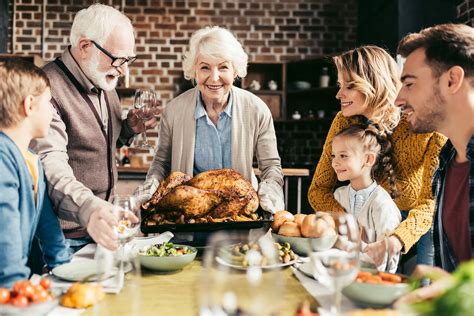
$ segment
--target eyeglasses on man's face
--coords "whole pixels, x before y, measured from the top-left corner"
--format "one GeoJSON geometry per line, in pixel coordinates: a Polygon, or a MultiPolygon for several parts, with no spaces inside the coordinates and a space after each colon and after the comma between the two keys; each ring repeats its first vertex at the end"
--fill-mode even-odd
{"type": "Polygon", "coordinates": [[[131,65],[137,58],[137,56],[127,57],[117,57],[113,55],[94,41],[92,40],[90,41],[102,52],[112,60],[111,65],[111,66],[115,67],[119,67],[126,63],[128,63],[128,65],[131,65]]]}

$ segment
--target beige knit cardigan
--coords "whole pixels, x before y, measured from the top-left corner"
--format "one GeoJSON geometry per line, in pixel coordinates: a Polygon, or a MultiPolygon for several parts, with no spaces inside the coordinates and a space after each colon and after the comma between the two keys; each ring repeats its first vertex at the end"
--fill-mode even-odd
{"type": "MultiPolygon", "coordinates": [[[[283,183],[283,177],[280,158],[277,149],[276,135],[270,110],[262,100],[250,92],[236,87],[232,87],[232,154],[232,168],[241,174],[253,184],[255,189],[259,186],[252,167],[254,155],[256,157],[261,174],[261,180],[273,182],[282,187],[283,183]]],[[[158,147],[147,175],[147,180],[153,177],[160,181],[174,171],[180,171],[193,176],[196,122],[195,115],[198,93],[198,88],[194,88],[169,101],[161,117],[158,147]]]]}

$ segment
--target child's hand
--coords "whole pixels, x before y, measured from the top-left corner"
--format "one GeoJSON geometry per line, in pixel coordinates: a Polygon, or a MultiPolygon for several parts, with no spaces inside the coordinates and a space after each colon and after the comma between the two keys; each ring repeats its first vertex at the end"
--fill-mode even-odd
{"type": "Polygon", "coordinates": [[[399,253],[402,248],[402,245],[398,238],[394,236],[390,236],[388,239],[388,250],[386,246],[385,239],[372,243],[368,244],[363,251],[365,253],[373,260],[376,266],[379,266],[383,264],[385,259],[387,256],[387,250],[389,254],[399,253]]]}

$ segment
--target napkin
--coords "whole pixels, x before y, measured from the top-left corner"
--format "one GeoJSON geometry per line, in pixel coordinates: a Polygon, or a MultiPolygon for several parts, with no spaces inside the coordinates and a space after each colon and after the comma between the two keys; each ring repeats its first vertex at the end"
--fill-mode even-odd
{"type": "MultiPolygon", "coordinates": [[[[112,268],[114,260],[114,253],[96,244],[88,244],[73,255],[71,262],[84,262],[88,264],[95,261],[102,271],[112,271],[112,268]]],[[[125,245],[124,251],[125,259],[127,259],[135,257],[139,250],[154,244],[168,242],[174,235],[170,232],[165,232],[157,236],[149,237],[137,237],[125,245]]],[[[120,292],[124,284],[124,275],[116,275],[116,276],[108,278],[102,281],[101,284],[105,293],[112,293],[116,294],[120,292]]],[[[62,280],[56,277],[52,277],[52,287],[61,289],[62,291],[66,291],[71,286],[72,282],[62,280]]]]}
{"type": "MultiPolygon", "coordinates": [[[[334,291],[326,287],[316,280],[305,275],[296,268],[292,266],[291,268],[293,273],[303,286],[318,302],[321,306],[317,309],[321,316],[327,315],[331,315],[331,307],[334,301],[334,291]]],[[[348,312],[354,309],[355,305],[348,299],[342,294],[341,305],[341,312],[344,313],[348,312]]]]}

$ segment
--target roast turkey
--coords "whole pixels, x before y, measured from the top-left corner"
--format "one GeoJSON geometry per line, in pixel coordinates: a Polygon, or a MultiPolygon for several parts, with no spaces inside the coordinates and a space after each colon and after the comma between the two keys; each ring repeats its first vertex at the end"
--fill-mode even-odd
{"type": "Polygon", "coordinates": [[[187,223],[206,222],[252,220],[258,219],[256,213],[259,203],[258,195],[249,181],[232,169],[219,169],[217,170],[210,170],[199,174],[193,178],[181,172],[173,172],[164,180],[160,184],[157,190],[149,201],[142,206],[148,213],[148,223],[187,223]]]}

